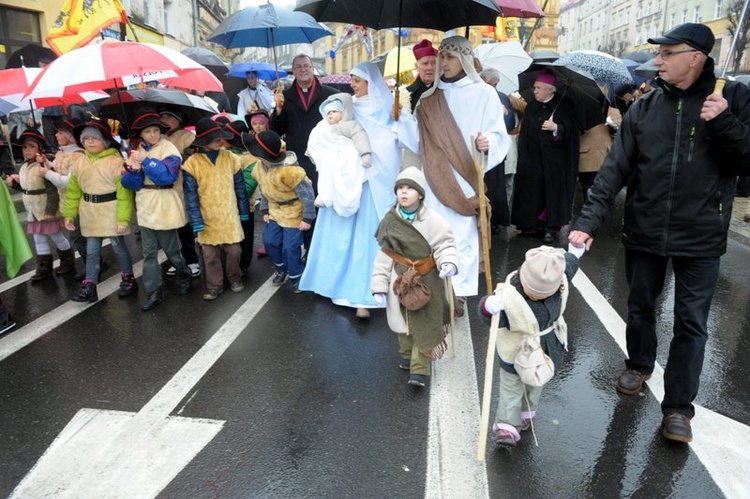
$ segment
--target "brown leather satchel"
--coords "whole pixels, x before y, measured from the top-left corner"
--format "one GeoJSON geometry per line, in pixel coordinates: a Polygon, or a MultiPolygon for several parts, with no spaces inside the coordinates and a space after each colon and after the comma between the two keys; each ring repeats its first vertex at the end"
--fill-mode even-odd
{"type": "Polygon", "coordinates": [[[425,306],[431,298],[431,291],[421,280],[421,276],[425,274],[435,267],[435,261],[432,255],[416,261],[407,258],[389,249],[383,248],[380,249],[395,261],[409,268],[397,277],[394,283],[393,288],[395,293],[399,298],[400,303],[409,310],[414,311],[418,310],[425,306]]]}

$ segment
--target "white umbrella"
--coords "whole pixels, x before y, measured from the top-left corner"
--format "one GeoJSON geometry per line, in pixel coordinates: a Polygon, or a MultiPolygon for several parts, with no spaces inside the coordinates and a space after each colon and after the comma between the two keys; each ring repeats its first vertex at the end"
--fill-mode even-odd
{"type": "Polygon", "coordinates": [[[480,45],[475,49],[475,53],[484,68],[492,68],[498,70],[500,74],[500,80],[496,88],[507,95],[519,89],[518,74],[524,71],[532,64],[533,60],[523,49],[520,43],[516,41],[509,41],[507,42],[493,43],[480,45]]]}

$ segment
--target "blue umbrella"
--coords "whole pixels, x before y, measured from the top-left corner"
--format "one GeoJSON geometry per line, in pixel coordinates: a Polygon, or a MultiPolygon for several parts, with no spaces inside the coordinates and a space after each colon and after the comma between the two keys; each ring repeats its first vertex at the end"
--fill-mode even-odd
{"type": "Polygon", "coordinates": [[[251,6],[240,10],[223,21],[209,36],[208,40],[228,48],[237,48],[253,46],[260,47],[270,47],[298,43],[310,43],[322,37],[333,35],[332,31],[318,22],[310,15],[287,8],[268,3],[257,7],[251,6]]]}
{"type": "Polygon", "coordinates": [[[278,68],[278,71],[274,64],[261,62],[247,62],[243,63],[234,64],[226,75],[232,77],[245,78],[248,71],[256,72],[260,79],[268,81],[274,80],[278,77],[285,77],[288,73],[284,69],[278,68]]]}
{"type": "Polygon", "coordinates": [[[221,45],[227,48],[239,48],[251,46],[273,48],[274,66],[278,68],[275,46],[284,45],[298,43],[311,43],[320,38],[333,35],[332,31],[318,22],[310,15],[287,8],[268,3],[257,7],[253,6],[247,7],[235,13],[223,21],[209,36],[208,41],[221,45]]]}

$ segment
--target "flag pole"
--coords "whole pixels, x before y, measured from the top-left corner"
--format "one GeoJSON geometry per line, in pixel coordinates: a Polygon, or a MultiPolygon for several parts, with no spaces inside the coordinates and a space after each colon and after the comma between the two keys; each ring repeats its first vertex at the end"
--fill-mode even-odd
{"type": "Polygon", "coordinates": [[[722,95],[726,80],[726,76],[732,56],[735,52],[739,32],[742,28],[750,0],[745,0],[741,14],[728,52],[726,61],[720,77],[716,79],[713,95],[722,95]]]}

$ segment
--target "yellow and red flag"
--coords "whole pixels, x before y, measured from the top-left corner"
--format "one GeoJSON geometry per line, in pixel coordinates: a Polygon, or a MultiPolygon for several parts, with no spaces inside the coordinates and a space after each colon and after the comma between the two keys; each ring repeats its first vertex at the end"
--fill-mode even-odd
{"type": "Polygon", "coordinates": [[[120,0],[65,0],[59,15],[50,29],[46,38],[47,43],[58,56],[85,45],[99,35],[100,31],[115,23],[128,23],[128,17],[120,0]]]}

